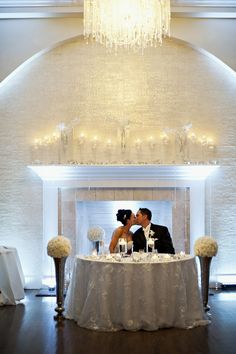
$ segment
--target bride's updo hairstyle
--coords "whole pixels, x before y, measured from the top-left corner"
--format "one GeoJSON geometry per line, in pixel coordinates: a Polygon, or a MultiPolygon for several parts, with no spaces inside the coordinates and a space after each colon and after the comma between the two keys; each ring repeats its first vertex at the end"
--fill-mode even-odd
{"type": "Polygon", "coordinates": [[[116,215],[117,219],[117,221],[119,221],[125,226],[127,224],[127,220],[130,219],[132,212],[131,210],[119,209],[116,215]]]}

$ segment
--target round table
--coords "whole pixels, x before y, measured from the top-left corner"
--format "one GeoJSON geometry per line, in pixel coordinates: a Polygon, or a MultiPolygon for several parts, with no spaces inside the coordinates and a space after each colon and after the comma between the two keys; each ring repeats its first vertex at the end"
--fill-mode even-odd
{"type": "Polygon", "coordinates": [[[209,323],[204,317],[204,313],[198,285],[198,278],[195,258],[187,255],[179,259],[169,257],[165,259],[163,254],[163,260],[134,262],[131,257],[116,261],[103,256],[93,257],[76,256],[72,276],[65,301],[65,314],[66,318],[75,320],[79,326],[90,329],[105,331],[115,331],[124,329],[134,331],[142,329],[151,331],[167,327],[190,328],[201,325],[205,325],[209,323]]]}

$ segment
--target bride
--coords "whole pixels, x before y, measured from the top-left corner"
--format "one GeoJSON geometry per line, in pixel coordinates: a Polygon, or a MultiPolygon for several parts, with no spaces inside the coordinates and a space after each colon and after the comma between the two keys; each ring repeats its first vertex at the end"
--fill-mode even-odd
{"type": "Polygon", "coordinates": [[[133,234],[130,230],[131,226],[135,225],[136,220],[134,214],[131,210],[127,209],[119,209],[116,215],[118,221],[122,222],[122,226],[117,227],[114,231],[112,235],[112,238],[109,247],[110,253],[118,253],[119,251],[119,241],[122,237],[127,243],[127,247],[128,253],[131,253],[133,242],[132,240],[133,234]]]}

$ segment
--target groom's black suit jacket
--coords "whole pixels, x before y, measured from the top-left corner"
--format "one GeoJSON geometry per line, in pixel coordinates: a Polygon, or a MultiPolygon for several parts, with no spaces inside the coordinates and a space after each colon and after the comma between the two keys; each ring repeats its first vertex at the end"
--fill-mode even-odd
{"type": "MultiPolygon", "coordinates": [[[[175,254],[175,251],[173,245],[172,240],[167,227],[166,226],[156,225],[151,223],[151,227],[149,228],[154,232],[150,232],[150,237],[156,239],[155,244],[155,248],[157,249],[158,253],[164,253],[175,254]]],[[[141,226],[133,235],[133,250],[134,252],[138,252],[140,250],[145,250],[146,252],[146,240],[144,232],[142,227],[141,226]]]]}

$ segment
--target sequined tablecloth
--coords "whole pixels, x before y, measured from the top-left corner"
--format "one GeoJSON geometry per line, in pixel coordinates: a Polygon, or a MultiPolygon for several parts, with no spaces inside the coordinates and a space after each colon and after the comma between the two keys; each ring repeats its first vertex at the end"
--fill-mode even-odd
{"type": "Polygon", "coordinates": [[[188,255],[179,258],[161,255],[161,258],[145,259],[119,258],[99,256],[95,257],[88,257],[76,256],[72,276],[65,301],[65,314],[66,318],[75,320],[79,326],[90,329],[104,331],[115,331],[124,329],[132,331],[143,330],[151,331],[163,328],[175,327],[180,328],[191,328],[201,325],[205,325],[210,322],[205,319],[198,284],[198,279],[195,258],[188,255]]]}

